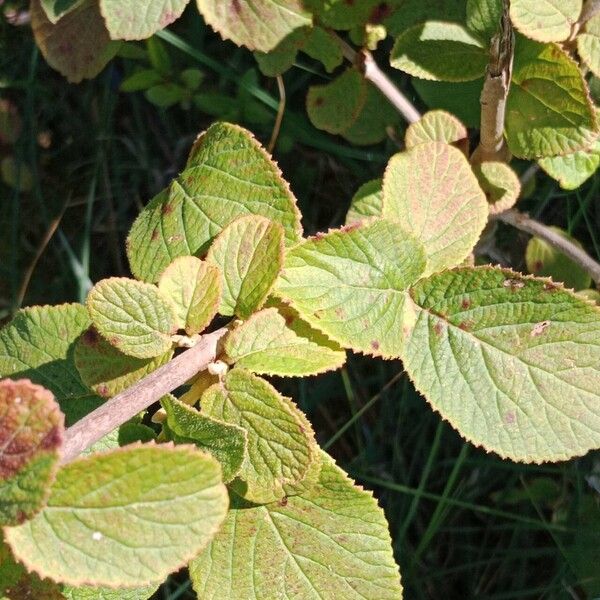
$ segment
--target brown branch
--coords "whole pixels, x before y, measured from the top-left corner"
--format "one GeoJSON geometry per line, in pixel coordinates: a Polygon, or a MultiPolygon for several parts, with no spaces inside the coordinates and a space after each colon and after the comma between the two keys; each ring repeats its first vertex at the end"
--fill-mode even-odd
{"type": "Polygon", "coordinates": [[[207,368],[210,363],[214,362],[219,350],[219,342],[226,332],[227,328],[222,328],[214,332],[204,335],[194,347],[184,352],[131,387],[114,397],[67,429],[62,454],[62,463],[70,462],[94,443],[145,409],[168,393],[185,383],[197,373],[207,368]]]}
{"type": "Polygon", "coordinates": [[[577,23],[581,26],[583,25],[593,17],[600,13],[600,0],[587,0],[584,5],[580,16],[577,23]]]}
{"type": "Polygon", "coordinates": [[[279,105],[271,137],[267,149],[270,154],[272,154],[274,150],[279,134],[285,111],[286,101],[286,93],[283,79],[281,75],[278,75],[276,79],[277,81],[280,98],[279,105]]]}

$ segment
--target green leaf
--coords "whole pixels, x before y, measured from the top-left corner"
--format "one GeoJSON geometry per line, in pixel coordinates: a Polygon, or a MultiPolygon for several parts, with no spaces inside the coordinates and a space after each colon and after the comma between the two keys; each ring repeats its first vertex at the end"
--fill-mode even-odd
{"type": "Polygon", "coordinates": [[[428,21],[408,29],[397,38],[391,53],[391,65],[416,77],[437,81],[460,82],[478,79],[484,74],[488,59],[488,53],[479,39],[471,34],[461,24],[442,21],[428,21]]]}
{"type": "Polygon", "coordinates": [[[208,264],[193,256],[185,256],[175,259],[161,274],[158,284],[159,291],[174,304],[176,315],[176,325],[178,329],[184,329],[189,336],[203,331],[210,323],[216,314],[221,298],[222,285],[220,272],[218,268],[208,264]]]}
{"type": "MultiPolygon", "coordinates": [[[[525,255],[527,270],[537,276],[550,277],[555,281],[563,282],[566,287],[578,290],[588,288],[592,281],[591,277],[584,269],[543,240],[533,236],[528,243],[525,255]]],[[[582,244],[577,240],[558,227],[549,227],[556,233],[568,240],[579,248],[583,248],[582,244]]]]}
{"type": "Polygon", "coordinates": [[[198,597],[234,600],[251,597],[259,600],[303,598],[399,600],[402,596],[399,573],[393,557],[388,527],[384,515],[371,493],[354,484],[332,459],[323,453],[323,465],[317,486],[308,493],[264,506],[234,506],[221,530],[201,555],[190,563],[190,576],[198,597]]]}
{"type": "Polygon", "coordinates": [[[172,75],[173,66],[169,52],[165,44],[157,37],[153,36],[146,40],[147,56],[151,66],[165,78],[170,79],[172,75]]]}
{"type": "Polygon", "coordinates": [[[284,246],[284,235],[282,226],[256,214],[236,219],[219,234],[210,248],[206,258],[207,262],[216,266],[220,272],[223,292],[218,312],[223,315],[236,315],[244,319],[248,318],[254,311],[262,307],[274,284],[283,264],[284,246]]]}
{"type": "Polygon", "coordinates": [[[289,34],[300,28],[311,24],[311,16],[305,9],[301,0],[233,0],[224,2],[223,0],[197,0],[198,9],[207,23],[225,39],[229,39],[238,45],[242,45],[249,49],[264,52],[268,52],[274,48],[289,34]]]}
{"type": "Polygon", "coordinates": [[[50,22],[54,24],[63,16],[74,9],[79,5],[81,5],[84,0],[41,0],[40,4],[50,22]]]}
{"type": "Polygon", "coordinates": [[[515,172],[505,163],[497,161],[487,161],[473,166],[473,170],[486,197],[489,205],[489,212],[494,215],[509,209],[516,203],[521,193],[521,186],[519,178],[515,172]]]}
{"type": "Polygon", "coordinates": [[[391,36],[395,37],[402,33],[407,29],[413,26],[430,20],[463,23],[465,22],[465,0],[401,0],[400,9],[395,11],[385,22],[386,28],[391,36]]]}
{"type": "Polygon", "coordinates": [[[51,67],[58,71],[71,82],[75,83],[94,77],[101,72],[118,50],[118,44],[111,41],[97,3],[92,0],[85,0],[63,16],[54,25],[48,18],[41,5],[39,0],[31,0],[31,23],[36,43],[45,59],[51,67]]]}
{"type": "Polygon", "coordinates": [[[583,0],[510,0],[510,17],[515,28],[528,37],[539,42],[555,42],[567,40],[571,34],[573,26],[577,21],[581,12],[583,0]]]}
{"type": "Polygon", "coordinates": [[[154,69],[143,69],[136,72],[123,80],[119,88],[122,92],[134,92],[148,89],[159,84],[163,81],[163,76],[154,69]]]}
{"type": "Polygon", "coordinates": [[[42,508],[48,497],[51,485],[54,480],[64,433],[64,417],[50,392],[41,386],[31,383],[28,379],[16,380],[0,380],[0,417],[2,425],[0,429],[0,525],[17,525],[32,517],[42,508]]]}
{"type": "Polygon", "coordinates": [[[239,495],[254,503],[265,503],[279,500],[292,492],[293,488],[305,479],[318,456],[318,449],[311,426],[306,418],[291,400],[280,395],[268,382],[241,369],[232,369],[226,376],[221,384],[217,384],[205,392],[201,401],[202,411],[208,416],[245,428],[248,433],[248,451],[237,479],[232,482],[231,487],[239,495]]]}
{"type": "Polygon", "coordinates": [[[517,39],[511,87],[507,101],[506,137],[510,151],[516,156],[522,158],[538,158],[546,156],[562,155],[589,148],[598,136],[598,127],[587,87],[576,62],[555,44],[541,44],[520,36],[517,39]]]}
{"type": "Polygon", "coordinates": [[[157,585],[152,585],[141,588],[125,589],[95,588],[85,586],[83,587],[77,587],[65,586],[62,591],[63,596],[68,600],[148,600],[157,590],[157,585]]]}
{"type": "Polygon", "coordinates": [[[579,56],[583,61],[596,76],[600,78],[600,14],[597,14],[586,22],[582,32],[577,37],[577,48],[579,56]]]}
{"type": "Polygon", "coordinates": [[[383,209],[382,179],[378,178],[367,182],[359,188],[353,197],[346,218],[345,225],[348,226],[362,221],[371,217],[381,217],[383,209]]]}
{"type": "Polygon", "coordinates": [[[304,46],[310,34],[311,28],[307,26],[296,30],[281,40],[276,47],[268,52],[255,52],[254,54],[261,72],[266,76],[273,77],[280,75],[292,67],[296,59],[298,51],[304,46]]]}
{"type": "Polygon", "coordinates": [[[461,121],[451,114],[442,110],[436,110],[425,113],[420,120],[409,125],[406,132],[405,143],[407,150],[417,145],[429,142],[442,142],[449,144],[465,140],[469,137],[466,128],[461,121]]]}
{"type": "Polygon", "coordinates": [[[11,322],[0,331],[0,377],[10,377],[14,379],[26,378],[49,389],[54,395],[66,419],[67,426],[71,425],[80,418],[90,412],[102,403],[101,399],[84,384],[74,363],[74,347],[76,339],[87,330],[91,324],[86,308],[78,304],[65,304],[52,307],[47,306],[27,308],[19,311],[11,322]]]}
{"type": "Polygon", "coordinates": [[[485,40],[489,40],[500,30],[500,24],[503,13],[503,0],[467,0],[466,7],[466,23],[469,30],[478,35],[485,40]]]}
{"type": "Polygon", "coordinates": [[[93,324],[101,335],[124,354],[139,358],[151,358],[160,356],[170,350],[172,346],[171,334],[175,333],[175,309],[171,302],[153,285],[125,278],[110,278],[101,281],[94,286],[88,295],[87,304],[93,324]]]}
{"type": "Polygon", "coordinates": [[[144,377],[169,361],[173,355],[173,351],[170,347],[165,353],[153,358],[136,358],[123,353],[100,336],[93,327],[91,328],[76,341],[74,356],[74,362],[83,382],[100,396],[106,398],[112,397],[130,387],[144,377]]]}
{"type": "Polygon", "coordinates": [[[157,106],[163,108],[167,108],[176,104],[184,99],[185,95],[185,90],[182,86],[172,83],[165,83],[153,86],[146,90],[145,96],[148,101],[157,106]]]}
{"type": "Polygon", "coordinates": [[[488,209],[486,199],[464,154],[454,147],[438,142],[430,142],[418,145],[405,152],[396,154],[388,163],[383,180],[383,216],[401,223],[403,227],[423,243],[427,257],[426,275],[459,265],[473,249],[487,221],[488,209]]]}
{"type": "Polygon", "coordinates": [[[600,166],[600,138],[598,138],[589,149],[579,151],[561,156],[541,158],[538,162],[541,168],[550,176],[558,181],[563,189],[570,190],[576,189],[594,174],[600,166]]]}
{"type": "Polygon", "coordinates": [[[312,27],[309,35],[305,43],[302,48],[302,51],[312,58],[321,62],[327,72],[331,72],[343,63],[343,58],[342,48],[340,42],[326,30],[320,27],[312,27]]]}
{"type": "Polygon", "coordinates": [[[288,252],[283,272],[276,286],[276,294],[291,304],[307,322],[341,345],[364,353],[386,357],[398,356],[400,349],[401,327],[400,316],[406,297],[405,290],[423,274],[426,262],[423,245],[397,223],[384,220],[376,220],[323,234],[310,238],[288,252]]]}
{"type": "Polygon", "coordinates": [[[232,330],[226,337],[224,348],[228,360],[237,366],[259,374],[285,376],[308,376],[339,368],[344,364],[346,356],[344,351],[335,344],[322,345],[310,336],[302,336],[287,326],[286,319],[276,308],[268,308],[252,315],[249,319],[232,330]]]}
{"type": "Polygon", "coordinates": [[[100,0],[100,8],[108,30],[112,39],[121,40],[141,40],[151,36],[158,31],[165,28],[181,16],[189,0],[131,0],[127,2],[120,0],[100,0]]]}
{"type": "Polygon", "coordinates": [[[581,455],[600,445],[600,373],[597,368],[600,358],[600,310],[547,279],[536,279],[498,268],[483,267],[459,269],[435,275],[416,284],[411,291],[412,302],[405,311],[406,340],[402,355],[404,366],[417,388],[437,411],[469,441],[513,460],[530,462],[557,461],[581,455]]]}
{"type": "Polygon", "coordinates": [[[202,413],[169,395],[162,399],[161,403],[167,414],[166,421],[163,425],[169,438],[178,444],[185,443],[191,443],[208,452],[218,460],[222,468],[224,481],[229,482],[239,473],[247,453],[248,436],[246,430],[241,427],[218,420],[202,413]]]}
{"type": "Polygon", "coordinates": [[[20,526],[4,530],[6,540],[16,558],[41,576],[73,585],[116,586],[130,587],[159,583],[170,573],[178,569],[199,553],[213,537],[226,516],[228,504],[227,490],[221,481],[221,468],[214,458],[190,447],[148,444],[120,449],[76,460],[59,470],[47,507],[33,519],[20,526]]]}
{"type": "Polygon", "coordinates": [[[140,279],[156,281],[161,272],[178,256],[202,254],[207,250],[210,243],[221,230],[238,217],[250,214],[263,216],[284,226],[286,245],[296,243],[302,235],[300,216],[295,199],[277,166],[249,132],[237,126],[225,123],[216,123],[198,138],[192,149],[186,170],[169,187],[152,200],[135,221],[128,238],[128,254],[132,272],[140,279]]]}
{"type": "Polygon", "coordinates": [[[338,30],[347,30],[370,23],[378,23],[388,16],[399,2],[398,0],[393,0],[383,3],[379,0],[361,0],[357,2],[345,0],[304,0],[306,7],[314,13],[323,25],[338,30]]]}

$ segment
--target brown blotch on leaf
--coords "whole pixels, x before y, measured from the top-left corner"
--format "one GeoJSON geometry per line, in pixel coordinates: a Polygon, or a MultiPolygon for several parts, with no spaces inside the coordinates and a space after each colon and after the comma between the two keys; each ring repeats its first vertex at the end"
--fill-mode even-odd
{"type": "Polygon", "coordinates": [[[319,107],[323,105],[324,101],[324,98],[320,96],[315,99],[315,106],[319,107]]]}
{"type": "Polygon", "coordinates": [[[106,384],[100,384],[97,388],[96,390],[99,395],[106,398],[110,395],[108,388],[106,384]]]}
{"type": "Polygon", "coordinates": [[[285,496],[279,501],[279,506],[283,506],[281,507],[287,506],[288,502],[288,498],[289,497],[285,496]]]}
{"type": "Polygon", "coordinates": [[[461,302],[461,307],[464,311],[465,310],[469,309],[471,305],[471,301],[467,298],[464,298],[461,302]]]}
{"type": "Polygon", "coordinates": [[[533,266],[534,273],[535,271],[536,273],[541,271],[543,267],[543,262],[539,260],[536,260],[533,266]]]}
{"type": "Polygon", "coordinates": [[[472,320],[466,320],[464,321],[463,321],[458,324],[458,328],[464,331],[468,331],[472,329],[474,324],[472,320]]]}
{"type": "Polygon", "coordinates": [[[375,24],[379,24],[384,20],[391,15],[392,11],[391,7],[385,2],[381,2],[373,9],[369,18],[369,22],[375,24]]]}
{"type": "Polygon", "coordinates": [[[531,337],[537,337],[543,334],[546,329],[550,326],[551,322],[547,320],[535,324],[530,334],[531,337]]]}
{"type": "Polygon", "coordinates": [[[511,425],[516,423],[516,415],[514,411],[509,411],[505,413],[504,417],[504,421],[507,425],[511,425]]]}
{"type": "Polygon", "coordinates": [[[157,240],[159,236],[157,227],[155,227],[151,235],[151,241],[155,241],[157,240]]]}
{"type": "Polygon", "coordinates": [[[371,348],[376,351],[379,349],[380,345],[379,341],[375,340],[374,340],[370,342],[371,348]]]}
{"type": "Polygon", "coordinates": [[[434,326],[434,331],[437,336],[441,336],[444,330],[444,327],[442,323],[441,322],[437,322],[434,326]]]}
{"type": "Polygon", "coordinates": [[[94,328],[89,328],[83,335],[82,339],[85,344],[89,346],[95,346],[99,341],[99,336],[97,332],[94,328]]]}
{"type": "Polygon", "coordinates": [[[167,203],[163,205],[161,211],[163,215],[167,215],[174,211],[172,204],[167,203]]]}

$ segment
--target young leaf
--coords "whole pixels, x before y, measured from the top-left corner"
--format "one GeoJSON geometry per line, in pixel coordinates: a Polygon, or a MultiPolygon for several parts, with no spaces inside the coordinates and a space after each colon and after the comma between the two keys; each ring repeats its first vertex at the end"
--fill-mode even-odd
{"type": "Polygon", "coordinates": [[[132,271],[140,279],[156,281],[161,272],[178,256],[201,254],[207,250],[211,241],[221,230],[238,217],[250,214],[263,216],[284,226],[286,245],[296,243],[302,235],[300,216],[295,199],[276,165],[249,132],[237,126],[225,123],[216,123],[198,138],[192,149],[186,169],[169,187],[158,195],[141,213],[131,229],[128,240],[128,255],[132,271]]]}
{"type": "Polygon", "coordinates": [[[406,340],[402,354],[404,366],[418,389],[436,410],[469,441],[516,461],[535,462],[564,460],[584,453],[600,445],[600,375],[597,366],[600,360],[600,310],[549,280],[536,279],[498,268],[482,267],[477,269],[464,268],[435,275],[414,285],[405,314],[406,340]]]}
{"type": "Polygon", "coordinates": [[[189,406],[193,406],[198,403],[203,393],[209,388],[219,382],[219,376],[211,374],[207,369],[199,372],[189,383],[191,384],[188,390],[180,396],[179,400],[189,406]]]}
{"type": "Polygon", "coordinates": [[[310,337],[301,336],[287,326],[286,319],[276,308],[267,308],[251,316],[248,320],[232,330],[226,338],[224,348],[227,358],[238,367],[262,374],[284,376],[308,376],[339,368],[344,364],[346,356],[344,351],[335,344],[321,345],[310,337]]]}
{"type": "Polygon", "coordinates": [[[461,121],[451,114],[445,111],[439,110],[426,112],[419,121],[411,124],[407,129],[405,139],[406,148],[409,149],[417,145],[429,142],[442,142],[447,144],[451,144],[467,139],[468,135],[466,128],[461,121]]]}
{"type": "Polygon", "coordinates": [[[100,9],[105,21],[111,38],[117,40],[140,40],[148,38],[158,31],[165,28],[181,16],[189,0],[131,0],[127,2],[120,0],[100,0],[100,9]]]}
{"type": "Polygon", "coordinates": [[[94,328],[90,328],[76,342],[74,354],[74,362],[83,382],[100,396],[106,398],[113,397],[129,387],[170,360],[174,354],[171,348],[164,353],[154,358],[137,358],[123,353],[100,336],[94,328]]]}
{"type": "Polygon", "coordinates": [[[311,24],[311,16],[305,9],[301,0],[197,0],[198,9],[207,23],[225,39],[229,39],[238,45],[242,45],[249,49],[264,52],[268,52],[273,49],[287,36],[300,28],[311,24]]]}
{"type": "Polygon", "coordinates": [[[577,48],[579,56],[594,74],[600,78],[600,12],[587,21],[581,33],[577,37],[577,48]]]}
{"type": "Polygon", "coordinates": [[[346,218],[345,225],[349,226],[362,221],[371,217],[381,217],[383,209],[382,179],[378,178],[367,182],[359,188],[353,197],[346,218]]]}
{"type": "Polygon", "coordinates": [[[589,149],[577,151],[573,153],[560,156],[549,157],[543,158],[538,161],[539,166],[550,176],[558,181],[560,185],[563,189],[572,190],[576,189],[594,174],[600,166],[600,138],[598,138],[589,149]]]}
{"type": "Polygon", "coordinates": [[[0,381],[0,417],[2,425],[0,429],[0,525],[17,525],[34,516],[43,506],[49,494],[50,486],[53,482],[63,440],[64,426],[64,417],[50,392],[41,386],[32,383],[27,379],[17,381],[7,380],[0,381]]]}
{"type": "Polygon", "coordinates": [[[218,312],[223,315],[236,315],[246,320],[252,313],[263,305],[273,286],[283,264],[284,246],[284,234],[281,226],[263,217],[251,215],[236,219],[219,234],[211,246],[206,258],[207,262],[216,266],[221,275],[221,283],[223,292],[218,312]]]}
{"type": "Polygon", "coordinates": [[[79,459],[65,466],[59,471],[46,507],[33,519],[17,527],[4,529],[5,539],[18,560],[43,577],[73,585],[98,585],[130,587],[161,582],[169,573],[178,569],[199,553],[213,537],[226,516],[228,504],[227,490],[221,481],[221,468],[214,458],[191,447],[149,444],[120,449],[79,459]]]}
{"type": "Polygon", "coordinates": [[[171,302],[159,292],[156,286],[126,278],[110,278],[101,281],[94,286],[88,295],[87,304],[93,324],[101,335],[124,354],[139,358],[151,358],[160,356],[172,348],[171,334],[176,330],[174,308],[171,302]]]}
{"type": "Polygon", "coordinates": [[[53,307],[47,306],[26,308],[18,312],[12,321],[0,331],[0,377],[25,378],[43,386],[52,392],[66,418],[66,424],[69,426],[102,403],[101,399],[84,384],[74,363],[74,343],[91,325],[88,313],[84,306],[77,304],[65,304],[53,307]]]}
{"type": "Polygon", "coordinates": [[[264,503],[280,500],[290,492],[290,488],[305,479],[318,455],[318,450],[310,424],[291,400],[282,396],[266,381],[241,369],[232,369],[221,384],[217,384],[205,392],[201,401],[202,411],[208,416],[245,428],[248,433],[248,452],[238,476],[230,486],[236,493],[254,503],[264,503]]]}
{"type": "Polygon", "coordinates": [[[487,198],[490,214],[497,214],[511,208],[517,201],[521,192],[521,186],[519,178],[515,172],[505,163],[497,161],[488,161],[473,166],[473,171],[478,179],[479,183],[487,198]]]}
{"type": "Polygon", "coordinates": [[[124,92],[133,92],[146,90],[163,82],[164,80],[162,75],[154,69],[143,69],[135,72],[121,82],[119,89],[124,92]]]}
{"type": "Polygon", "coordinates": [[[400,578],[393,557],[387,523],[372,494],[355,485],[330,457],[323,453],[323,465],[317,485],[310,492],[263,506],[234,506],[219,533],[201,555],[190,563],[190,576],[199,598],[218,598],[222,600],[235,600],[252,597],[258,600],[304,598],[397,600],[402,597],[400,578]]]}
{"type": "Polygon", "coordinates": [[[408,29],[397,38],[391,53],[391,65],[416,77],[436,81],[463,82],[480,78],[484,74],[488,59],[488,52],[479,39],[471,34],[461,24],[442,21],[428,21],[408,29]]]}
{"type": "Polygon", "coordinates": [[[534,40],[541,42],[556,42],[568,39],[581,12],[583,0],[510,0],[510,16],[513,24],[521,33],[534,40]]]}
{"type": "Polygon", "coordinates": [[[176,259],[161,274],[158,284],[159,291],[174,304],[176,315],[176,325],[178,329],[184,329],[189,336],[203,331],[210,323],[216,314],[221,300],[221,293],[222,289],[220,272],[218,268],[208,264],[193,256],[184,256],[176,259]]]}
{"type": "Polygon", "coordinates": [[[80,5],[86,0],[40,0],[41,6],[50,22],[54,24],[67,13],[75,9],[79,5],[80,5]]]}
{"type": "Polygon", "coordinates": [[[417,145],[408,151],[396,154],[388,163],[383,180],[383,216],[397,221],[423,243],[427,257],[426,275],[459,265],[473,249],[487,221],[488,211],[486,199],[464,154],[454,147],[438,142],[430,142],[417,145]]]}
{"type": "Polygon", "coordinates": [[[221,465],[223,473],[223,481],[229,482],[239,473],[247,451],[248,436],[246,430],[241,427],[212,418],[183,403],[169,395],[161,400],[161,404],[167,415],[164,425],[168,438],[179,444],[184,443],[191,443],[208,452],[216,458],[221,465]]]}
{"type": "Polygon", "coordinates": [[[511,86],[507,102],[506,137],[510,151],[516,156],[522,158],[534,158],[567,154],[590,147],[598,136],[598,125],[595,118],[594,111],[585,82],[575,61],[556,44],[541,44],[520,36],[517,40],[511,86]]]}
{"type": "Polygon", "coordinates": [[[67,78],[70,82],[77,83],[84,79],[96,77],[116,53],[119,45],[111,41],[97,3],[92,0],[84,0],[61,18],[54,25],[48,18],[41,5],[39,0],[31,0],[31,23],[36,42],[48,64],[67,78]]]}
{"type": "Polygon", "coordinates": [[[426,264],[424,246],[397,223],[384,220],[377,220],[310,238],[288,252],[283,272],[276,285],[276,294],[289,302],[308,323],[345,347],[369,354],[387,357],[398,356],[400,349],[401,327],[400,316],[406,295],[405,290],[422,275],[426,264]]]}

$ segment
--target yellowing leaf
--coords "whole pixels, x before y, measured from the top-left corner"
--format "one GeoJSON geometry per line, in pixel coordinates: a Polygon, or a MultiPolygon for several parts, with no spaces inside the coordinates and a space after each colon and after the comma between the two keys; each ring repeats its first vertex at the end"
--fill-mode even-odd
{"type": "Polygon", "coordinates": [[[487,161],[473,167],[473,170],[488,201],[490,214],[497,214],[511,208],[517,201],[521,192],[521,186],[519,178],[515,172],[505,163],[496,161],[487,161]]]}
{"type": "Polygon", "coordinates": [[[17,527],[4,529],[5,538],[17,559],[41,576],[73,585],[97,585],[131,587],[161,582],[169,573],[178,569],[199,553],[213,537],[227,514],[228,500],[227,491],[221,480],[221,468],[214,458],[191,447],[148,444],[111,451],[77,460],[65,466],[59,471],[46,507],[33,519],[17,527]]]}
{"type": "Polygon", "coordinates": [[[383,216],[397,221],[423,243],[427,257],[426,275],[460,264],[473,249],[487,221],[488,209],[485,197],[464,154],[452,146],[437,142],[430,142],[418,145],[405,152],[397,154],[389,161],[383,180],[383,216]]]}
{"type": "Polygon", "coordinates": [[[283,230],[280,225],[260,216],[252,215],[236,219],[222,231],[212,244],[206,258],[207,262],[216,266],[220,272],[223,292],[219,309],[220,315],[236,315],[245,319],[262,306],[270,292],[282,267],[284,248],[283,230]]]}
{"type": "Polygon", "coordinates": [[[510,0],[510,17],[515,28],[528,37],[539,42],[555,42],[567,40],[571,34],[572,29],[580,14],[583,0],[510,0]]]}
{"type": "Polygon", "coordinates": [[[596,14],[595,16],[588,20],[583,29],[577,37],[577,48],[579,56],[594,74],[600,78],[600,14],[596,14]]]}
{"type": "Polygon", "coordinates": [[[557,180],[563,189],[572,190],[577,188],[593,175],[597,171],[600,166],[600,136],[592,145],[589,149],[580,150],[570,154],[539,159],[538,164],[548,175],[557,180]]]}
{"type": "Polygon", "coordinates": [[[434,110],[424,114],[420,120],[414,123],[410,124],[406,132],[405,143],[407,150],[419,144],[430,142],[443,142],[447,144],[451,144],[466,139],[468,135],[466,128],[461,121],[451,114],[445,111],[439,110],[434,110]]]}
{"type": "Polygon", "coordinates": [[[359,188],[353,197],[346,218],[345,225],[348,226],[362,221],[371,217],[382,217],[383,203],[382,180],[378,178],[367,182],[359,188]]]}

